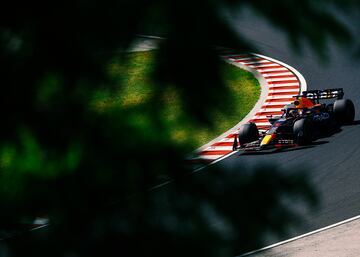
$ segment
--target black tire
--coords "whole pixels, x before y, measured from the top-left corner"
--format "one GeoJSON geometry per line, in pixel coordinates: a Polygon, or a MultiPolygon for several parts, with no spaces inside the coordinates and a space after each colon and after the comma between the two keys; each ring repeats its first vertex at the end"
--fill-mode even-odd
{"type": "Polygon", "coordinates": [[[333,110],[335,118],[340,124],[341,125],[346,124],[350,124],[354,121],[355,113],[355,109],[354,105],[352,101],[348,99],[339,99],[341,100],[336,100],[334,104],[333,110]]]}
{"type": "Polygon", "coordinates": [[[239,132],[239,141],[240,145],[241,145],[255,141],[259,139],[259,132],[257,128],[255,123],[249,123],[241,126],[239,132]]]}
{"type": "Polygon", "coordinates": [[[293,128],[294,138],[296,143],[301,146],[311,144],[312,140],[313,130],[312,126],[312,122],[308,119],[302,119],[295,121],[293,128]]]}

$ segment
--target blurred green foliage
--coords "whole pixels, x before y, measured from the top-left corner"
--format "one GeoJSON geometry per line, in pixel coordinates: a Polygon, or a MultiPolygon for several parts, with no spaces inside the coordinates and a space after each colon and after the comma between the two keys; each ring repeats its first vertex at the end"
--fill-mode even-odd
{"type": "Polygon", "coordinates": [[[208,0],[171,2],[167,1],[102,1],[92,0],[55,2],[13,1],[7,2],[0,17],[0,83],[2,90],[0,97],[1,125],[0,132],[0,224],[2,237],[17,234],[19,221],[31,220],[40,215],[47,214],[52,224],[47,229],[22,235],[3,242],[0,249],[2,256],[166,256],[228,256],[261,244],[264,233],[282,234],[293,221],[293,212],[281,202],[284,197],[300,195],[312,205],[317,201],[303,173],[285,174],[273,167],[262,167],[258,169],[240,167],[235,171],[221,172],[215,171],[189,176],[190,169],[184,165],[183,158],[192,146],[172,143],[170,132],[163,123],[160,114],[164,109],[163,93],[173,88],[180,92],[180,101],[187,116],[196,124],[211,126],[212,113],[226,111],[223,102],[232,103],[221,74],[220,61],[215,45],[232,47],[244,52],[253,50],[245,39],[235,33],[222,17],[222,10],[229,7],[232,11],[245,7],[252,8],[286,33],[296,47],[299,40],[306,40],[317,50],[323,50],[329,38],[350,42],[351,35],[340,21],[331,15],[331,7],[337,4],[345,8],[358,8],[358,1],[347,1],[345,6],[341,1],[294,1],[260,1],[208,0]],[[118,53],[126,51],[137,33],[157,33],[168,38],[159,44],[153,78],[155,87],[148,104],[126,110],[115,107],[103,114],[88,108],[98,92],[112,95],[119,85],[108,77],[108,65],[118,53]],[[151,192],[149,188],[170,179],[174,182],[151,192]]]}
{"type": "MultiPolygon", "coordinates": [[[[258,82],[251,73],[233,66],[227,63],[223,62],[220,66],[221,71],[225,85],[229,92],[231,104],[224,104],[226,112],[218,112],[210,113],[212,124],[203,126],[195,123],[191,116],[183,111],[183,104],[181,100],[181,90],[173,86],[169,86],[158,95],[156,101],[162,101],[163,106],[158,114],[164,127],[168,132],[169,136],[167,139],[176,144],[189,145],[190,151],[207,143],[238,123],[253,107],[259,98],[260,92],[260,87],[258,82]]],[[[126,110],[129,112],[138,112],[142,113],[141,107],[145,107],[150,104],[154,96],[155,81],[150,78],[154,70],[156,51],[146,51],[126,54],[120,57],[116,57],[110,62],[109,69],[109,78],[121,87],[112,94],[106,89],[102,89],[95,93],[91,105],[94,110],[102,113],[113,108],[118,108],[126,110]]],[[[145,124],[140,114],[136,119],[137,123],[141,130],[145,124]]]]}

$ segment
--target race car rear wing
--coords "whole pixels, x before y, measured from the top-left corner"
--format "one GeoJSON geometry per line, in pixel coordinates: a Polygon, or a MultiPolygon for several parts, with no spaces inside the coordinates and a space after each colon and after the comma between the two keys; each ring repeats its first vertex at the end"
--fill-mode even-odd
{"type": "Polygon", "coordinates": [[[303,91],[301,95],[294,96],[297,98],[300,97],[305,97],[309,99],[315,100],[326,99],[331,99],[333,98],[342,99],[344,95],[343,89],[341,88],[336,88],[332,89],[316,90],[303,91]]]}

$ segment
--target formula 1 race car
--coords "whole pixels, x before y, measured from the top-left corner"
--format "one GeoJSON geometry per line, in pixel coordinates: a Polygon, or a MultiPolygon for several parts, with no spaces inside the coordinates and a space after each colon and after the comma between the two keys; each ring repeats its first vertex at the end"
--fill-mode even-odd
{"type": "Polygon", "coordinates": [[[281,116],[267,116],[271,126],[267,131],[260,133],[255,123],[249,123],[241,126],[238,135],[240,147],[237,146],[237,136],[234,140],[234,149],[240,148],[244,150],[253,151],[271,149],[278,149],[291,147],[308,145],[325,133],[340,127],[341,125],[350,124],[354,121],[355,111],[354,105],[352,101],[348,99],[343,99],[344,93],[342,88],[305,91],[300,95],[294,96],[294,100],[291,104],[287,105],[282,109],[283,113],[281,116]],[[331,103],[320,103],[320,100],[323,100],[331,103]],[[335,103],[328,100],[336,98],[335,103]]]}

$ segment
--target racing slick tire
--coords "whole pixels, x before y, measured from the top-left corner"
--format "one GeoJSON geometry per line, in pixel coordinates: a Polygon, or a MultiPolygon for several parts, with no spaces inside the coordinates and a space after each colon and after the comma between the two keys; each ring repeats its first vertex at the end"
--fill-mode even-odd
{"type": "Polygon", "coordinates": [[[296,121],[295,122],[293,128],[294,138],[296,143],[300,146],[311,144],[312,140],[313,129],[312,128],[312,122],[308,119],[300,119],[296,121]]]}
{"type": "Polygon", "coordinates": [[[352,101],[348,99],[341,99],[335,101],[333,108],[334,115],[336,119],[341,125],[345,124],[349,124],[353,122],[354,121],[355,113],[355,109],[354,105],[352,101]]]}
{"type": "Polygon", "coordinates": [[[259,139],[259,132],[257,128],[255,123],[249,123],[242,125],[239,130],[239,140],[240,146],[245,144],[248,143],[255,141],[259,139]]]}

